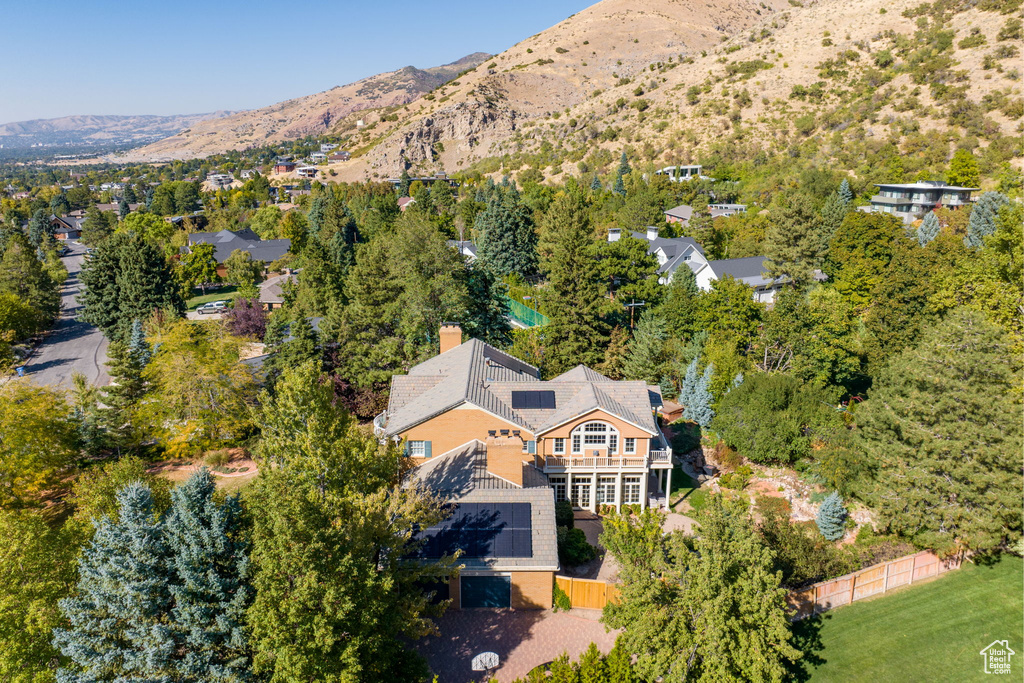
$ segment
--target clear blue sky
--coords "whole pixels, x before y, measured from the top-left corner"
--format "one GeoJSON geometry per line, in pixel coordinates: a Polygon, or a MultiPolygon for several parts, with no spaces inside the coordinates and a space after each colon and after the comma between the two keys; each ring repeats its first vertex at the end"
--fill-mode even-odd
{"type": "Polygon", "coordinates": [[[0,15],[4,24],[2,51],[4,64],[0,78],[0,123],[77,114],[183,114],[254,108],[346,84],[367,76],[409,65],[428,67],[450,62],[475,51],[499,52],[592,4],[597,0],[517,0],[495,3],[466,0],[424,1],[389,0],[267,3],[253,0],[146,0],[136,3],[85,0],[30,1],[0,0],[0,15]]]}

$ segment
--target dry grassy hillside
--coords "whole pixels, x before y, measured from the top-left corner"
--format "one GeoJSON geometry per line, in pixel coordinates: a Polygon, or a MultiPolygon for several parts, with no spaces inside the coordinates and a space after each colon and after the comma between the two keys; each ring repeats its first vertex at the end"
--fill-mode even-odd
{"type": "Polygon", "coordinates": [[[652,62],[674,62],[712,48],[731,35],[745,30],[789,4],[778,0],[604,0],[554,26],[519,43],[472,72],[400,110],[397,123],[370,117],[376,125],[356,133],[352,117],[340,123],[335,132],[355,134],[349,146],[360,158],[341,172],[352,179],[365,173],[385,175],[397,172],[404,158],[413,164],[436,164],[452,170],[474,158],[486,156],[526,124],[585,102],[598,91],[639,76],[652,62]]]}
{"type": "Polygon", "coordinates": [[[131,161],[144,161],[201,157],[234,149],[241,149],[328,132],[340,118],[365,110],[406,104],[453,78],[463,70],[473,68],[491,55],[484,53],[475,53],[450,64],[424,69],[409,67],[377,75],[323,92],[282,102],[259,109],[241,112],[225,118],[200,122],[177,134],[118,158],[131,161]]]}
{"type": "MultiPolygon", "coordinates": [[[[460,79],[401,109],[398,122],[381,121],[370,130],[355,131],[350,120],[341,122],[337,130],[354,133],[349,145],[358,158],[338,170],[345,180],[398,174],[404,161],[419,169],[457,171],[489,157],[554,149],[550,165],[539,165],[548,177],[576,169],[564,166],[598,150],[630,146],[655,163],[686,163],[725,138],[752,149],[787,148],[812,138],[840,142],[844,135],[904,139],[909,134],[945,131],[974,137],[983,150],[991,141],[1006,146],[999,136],[1019,136],[1021,128],[1020,38],[1006,28],[1015,15],[947,3],[947,12],[916,13],[920,0],[819,0],[772,8],[763,3],[637,2],[606,0],[525,41],[460,79]]],[[[1006,9],[1009,3],[991,2],[988,9],[1006,9]]]]}

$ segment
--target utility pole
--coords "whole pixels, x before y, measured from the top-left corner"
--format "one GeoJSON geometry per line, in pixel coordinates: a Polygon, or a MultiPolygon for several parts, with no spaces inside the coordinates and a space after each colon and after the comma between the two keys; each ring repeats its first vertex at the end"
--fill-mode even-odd
{"type": "Polygon", "coordinates": [[[643,306],[645,305],[645,302],[636,302],[634,300],[629,304],[624,305],[630,309],[630,326],[631,332],[634,328],[634,311],[636,307],[643,306]]]}

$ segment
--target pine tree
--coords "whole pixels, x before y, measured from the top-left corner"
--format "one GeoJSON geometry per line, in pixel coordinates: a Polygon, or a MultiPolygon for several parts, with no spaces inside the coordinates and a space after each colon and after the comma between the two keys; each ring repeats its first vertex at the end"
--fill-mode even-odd
{"type": "Polygon", "coordinates": [[[744,377],[743,373],[738,373],[734,378],[730,388],[734,389],[737,388],[744,382],[744,377]]]}
{"type": "Polygon", "coordinates": [[[546,232],[551,236],[553,247],[552,256],[549,262],[549,296],[547,308],[551,322],[546,328],[546,344],[549,351],[549,369],[557,375],[581,363],[592,367],[601,361],[609,330],[601,315],[604,287],[599,268],[590,220],[582,190],[574,183],[570,183],[565,192],[557,197],[545,217],[546,232]]]}
{"type": "Polygon", "coordinates": [[[605,351],[604,359],[596,369],[602,374],[614,380],[620,380],[624,378],[624,369],[630,344],[630,335],[626,328],[617,326],[612,330],[609,343],[605,351]]]}
{"type": "Polygon", "coordinates": [[[620,177],[629,174],[632,170],[628,160],[627,154],[624,150],[621,155],[620,162],[617,173],[620,177]]]}
{"type": "Polygon", "coordinates": [[[486,209],[476,216],[475,227],[478,234],[479,257],[497,276],[502,277],[514,273],[524,277],[534,274],[537,269],[537,239],[531,211],[523,202],[514,185],[493,194],[489,200],[486,209]]]}
{"type": "Polygon", "coordinates": [[[142,374],[145,366],[140,356],[133,352],[128,344],[118,341],[112,341],[108,347],[108,370],[112,383],[104,389],[104,421],[113,446],[120,452],[131,449],[137,444],[137,435],[134,423],[134,412],[146,390],[146,383],[142,374]]]}
{"type": "Polygon", "coordinates": [[[689,395],[689,401],[684,409],[683,417],[697,423],[702,427],[707,428],[714,417],[715,413],[712,407],[714,398],[710,390],[710,386],[714,371],[713,363],[708,363],[702,375],[689,395]]]}
{"type": "Polygon", "coordinates": [[[876,378],[867,400],[858,408],[858,444],[874,475],[869,499],[883,526],[939,553],[996,548],[1021,533],[1020,501],[1024,495],[1020,473],[1022,442],[1019,399],[1020,371],[1003,330],[987,322],[982,312],[954,308],[939,324],[925,332],[917,345],[892,358],[876,378]]]}
{"type": "Polygon", "coordinates": [[[997,216],[1001,207],[1009,203],[1009,199],[1003,194],[996,192],[985,192],[979,197],[977,202],[971,207],[968,221],[967,234],[964,239],[964,244],[969,247],[977,249],[984,245],[984,237],[995,232],[997,216]]]}
{"type": "Polygon", "coordinates": [[[128,341],[130,351],[138,360],[143,367],[148,363],[152,355],[152,349],[146,338],[145,332],[140,320],[137,319],[133,321],[128,341]]]}
{"type": "Polygon", "coordinates": [[[75,371],[72,375],[72,385],[71,394],[73,409],[72,416],[78,428],[79,441],[82,448],[87,454],[94,456],[100,454],[107,444],[107,435],[104,430],[101,416],[103,409],[100,405],[100,389],[88,381],[83,373],[75,371]]]}
{"type": "Polygon", "coordinates": [[[409,196],[410,187],[411,183],[411,179],[407,169],[404,167],[400,178],[400,182],[397,188],[397,193],[400,198],[409,196]]]}
{"type": "Polygon", "coordinates": [[[821,503],[816,519],[816,524],[823,537],[829,541],[835,541],[841,539],[845,534],[845,523],[848,513],[838,492],[834,491],[821,503]]]}
{"type": "Polygon", "coordinates": [[[173,635],[165,620],[171,604],[168,552],[163,536],[163,523],[155,518],[151,490],[143,484],[133,482],[117,493],[119,512],[117,523],[106,517],[94,521],[95,535],[80,558],[77,596],[59,601],[70,627],[54,629],[54,644],[69,661],[69,667],[58,670],[57,681],[170,681],[170,659],[176,653],[173,635]]]}
{"type": "Polygon", "coordinates": [[[679,403],[684,406],[684,410],[694,403],[696,394],[701,377],[699,370],[700,355],[698,353],[688,365],[684,375],[678,398],[679,403]]]}
{"type": "Polygon", "coordinates": [[[603,188],[603,186],[598,175],[595,173],[592,180],[590,187],[592,192],[600,192],[603,188]]]}
{"type": "Polygon", "coordinates": [[[652,384],[657,383],[662,376],[664,356],[664,346],[667,335],[665,321],[659,316],[650,312],[644,312],[635,330],[623,367],[623,374],[626,379],[637,380],[642,380],[652,384]]]}
{"type": "Polygon", "coordinates": [[[840,193],[836,192],[829,196],[824,205],[821,212],[822,227],[821,232],[821,237],[823,245],[827,249],[836,233],[841,225],[849,208],[848,201],[843,199],[840,193]]]}
{"type": "Polygon", "coordinates": [[[168,310],[179,315],[184,313],[184,303],[180,297],[178,284],[159,249],[140,236],[130,232],[121,232],[111,236],[97,246],[91,258],[85,261],[80,276],[84,290],[79,299],[83,308],[82,319],[95,325],[111,340],[120,340],[129,334],[131,326],[135,320],[148,319],[154,310],[168,310]]]}
{"type": "Polygon", "coordinates": [[[509,306],[505,297],[508,287],[487,268],[486,264],[477,262],[467,265],[465,275],[468,298],[467,312],[465,327],[468,334],[500,348],[507,347],[511,342],[511,324],[509,320],[509,306]]]}
{"type": "Polygon", "coordinates": [[[30,243],[35,247],[39,247],[42,243],[45,235],[49,234],[49,221],[43,209],[37,209],[33,214],[29,222],[28,231],[28,238],[30,243]]]}
{"type": "Polygon", "coordinates": [[[612,190],[614,194],[624,197],[626,194],[626,190],[622,174],[618,173],[612,190]]]}
{"type": "Polygon", "coordinates": [[[318,235],[324,226],[325,216],[327,205],[327,197],[323,194],[319,194],[311,201],[309,211],[307,217],[310,233],[314,235],[318,235]]]}
{"type": "Polygon", "coordinates": [[[130,212],[128,201],[123,197],[122,197],[119,203],[118,208],[118,212],[119,218],[123,221],[127,217],[130,212]]]}
{"type": "Polygon", "coordinates": [[[771,220],[765,234],[765,269],[772,278],[787,277],[797,286],[801,287],[811,282],[814,270],[821,265],[826,249],[823,242],[819,219],[810,197],[800,194],[781,200],[771,210],[771,220]]]}
{"type": "Polygon", "coordinates": [[[123,195],[123,200],[130,204],[137,202],[137,196],[133,186],[130,184],[126,184],[123,195]]]}
{"type": "Polygon", "coordinates": [[[937,216],[933,211],[929,211],[925,216],[915,232],[920,246],[924,247],[937,237],[940,231],[940,224],[937,216]]]}
{"type": "Polygon", "coordinates": [[[848,204],[853,201],[854,197],[848,180],[844,178],[841,183],[839,188],[838,193],[844,204],[848,204]]]}
{"type": "Polygon", "coordinates": [[[239,683],[250,679],[247,640],[244,623],[245,611],[252,598],[252,590],[248,586],[249,566],[243,534],[241,505],[237,496],[230,496],[221,504],[214,499],[215,484],[210,471],[203,467],[172,492],[172,504],[164,525],[174,576],[169,590],[175,602],[171,614],[170,625],[181,652],[173,661],[174,680],[184,683],[239,683]]]}

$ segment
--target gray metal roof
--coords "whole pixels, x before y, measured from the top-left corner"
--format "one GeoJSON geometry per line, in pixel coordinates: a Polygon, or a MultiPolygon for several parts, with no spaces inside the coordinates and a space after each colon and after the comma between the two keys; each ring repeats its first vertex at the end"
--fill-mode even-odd
{"type": "Polygon", "coordinates": [[[385,433],[394,436],[464,403],[483,409],[536,435],[585,413],[600,408],[655,435],[659,433],[652,411],[652,403],[646,383],[610,380],[588,368],[580,366],[550,381],[540,382],[537,369],[494,348],[477,339],[471,339],[459,346],[413,367],[408,374],[393,376],[385,433]],[[556,400],[554,409],[512,409],[511,392],[525,390],[553,390],[556,400]]]}
{"type": "Polygon", "coordinates": [[[729,275],[751,286],[761,286],[772,283],[776,279],[764,277],[766,257],[762,256],[710,261],[708,265],[719,279],[727,275],[729,275]]]}

